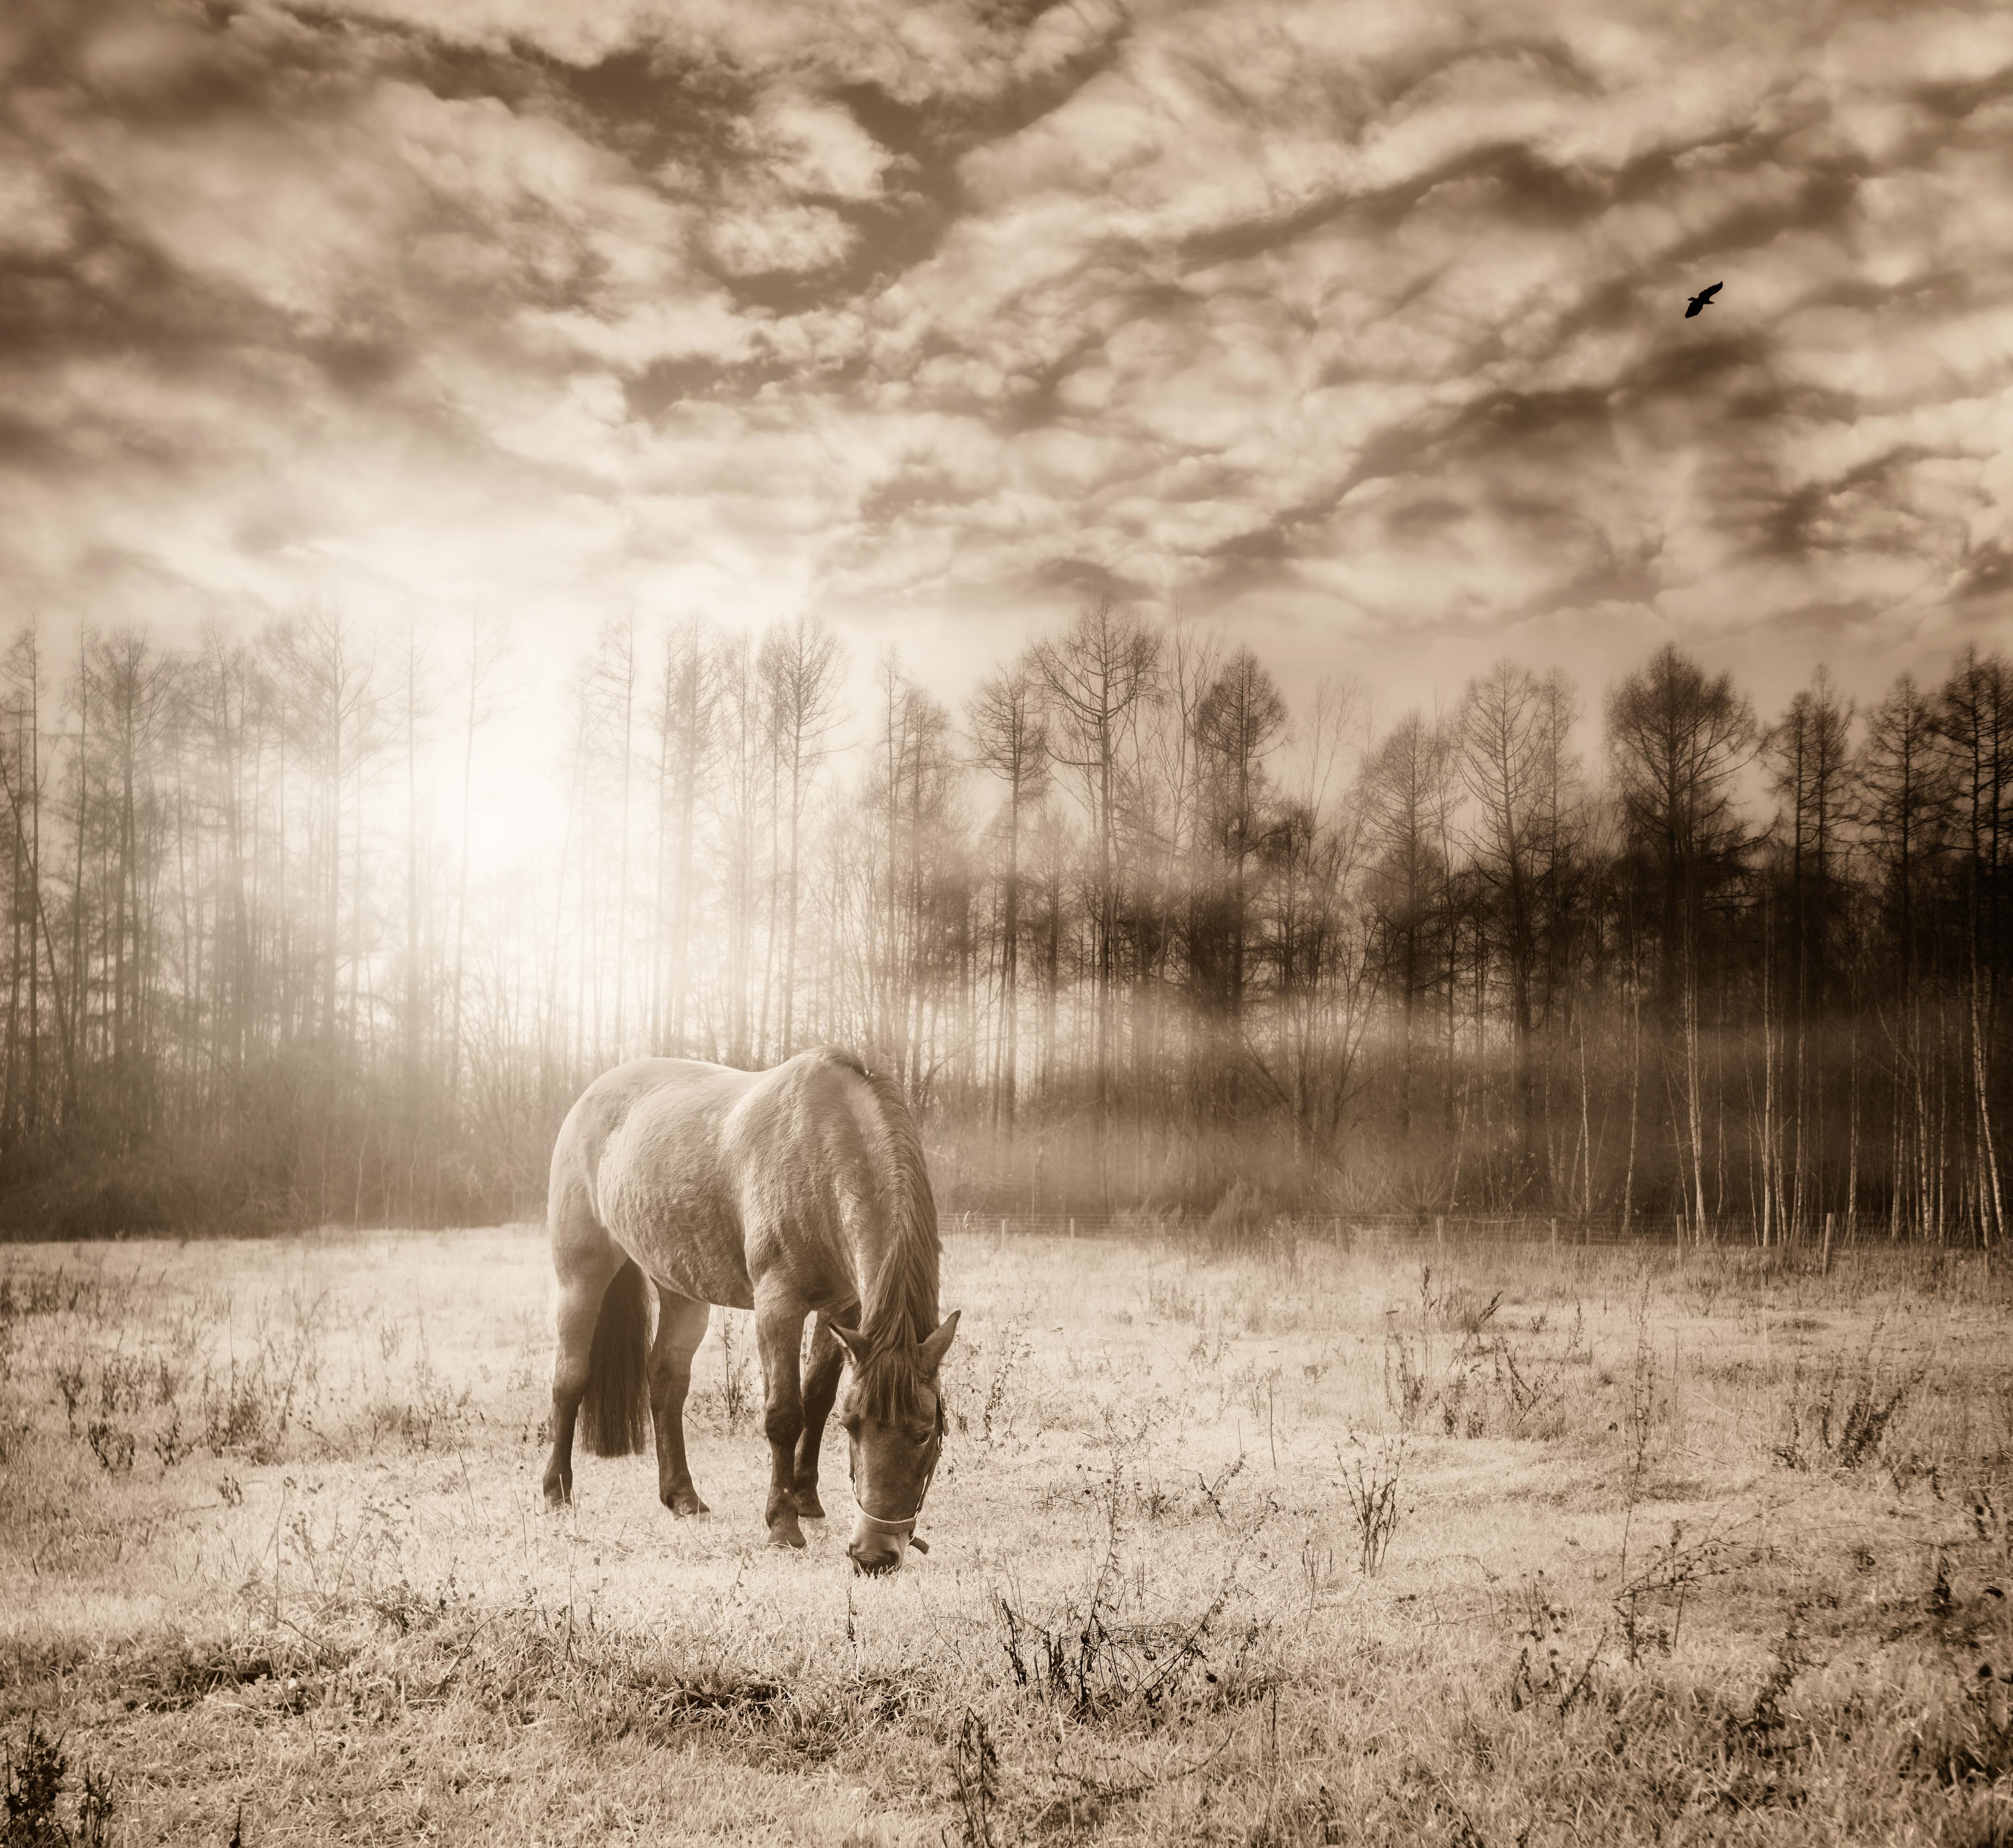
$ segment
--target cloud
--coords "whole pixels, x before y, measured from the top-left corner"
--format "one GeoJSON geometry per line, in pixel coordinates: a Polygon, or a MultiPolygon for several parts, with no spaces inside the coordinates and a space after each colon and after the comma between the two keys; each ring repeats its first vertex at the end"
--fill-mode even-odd
{"type": "Polygon", "coordinates": [[[1844,612],[1868,660],[2013,615],[2004,554],[2013,450],[2013,21],[1983,5],[1882,19],[1839,5],[1492,9],[1261,0],[1211,5],[806,4],[355,0],[299,11],[257,0],[235,10],[94,3],[0,29],[0,485],[29,516],[0,531],[0,588],[49,607],[274,606],[333,574],[383,601],[520,608],[528,624],[638,603],[760,617],[810,597],[863,627],[1038,618],[1109,585],[1267,630],[1308,663],[1411,633],[1508,638],[1768,634],[1807,652],[1815,611],[1844,612]],[[1718,302],[1686,322],[1684,297],[1723,277],[1718,302]]]}

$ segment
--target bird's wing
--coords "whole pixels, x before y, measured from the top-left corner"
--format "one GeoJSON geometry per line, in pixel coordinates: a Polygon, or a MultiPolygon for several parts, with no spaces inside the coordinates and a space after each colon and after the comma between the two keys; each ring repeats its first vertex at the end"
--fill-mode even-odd
{"type": "Polygon", "coordinates": [[[1708,301],[1724,287],[1723,281],[1715,283],[1701,292],[1699,298],[1702,301],[1708,301]]]}

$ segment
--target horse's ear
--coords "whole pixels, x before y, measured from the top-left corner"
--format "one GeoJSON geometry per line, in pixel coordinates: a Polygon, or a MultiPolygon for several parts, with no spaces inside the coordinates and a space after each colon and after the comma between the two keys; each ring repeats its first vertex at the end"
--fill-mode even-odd
{"type": "Polygon", "coordinates": [[[866,1357],[866,1346],[863,1336],[857,1331],[849,1329],[834,1321],[828,1321],[826,1325],[846,1349],[856,1367],[863,1364],[866,1357]]]}
{"type": "Polygon", "coordinates": [[[919,1370],[927,1378],[935,1377],[954,1337],[961,1311],[953,1311],[938,1328],[919,1345],[917,1353],[919,1370]]]}

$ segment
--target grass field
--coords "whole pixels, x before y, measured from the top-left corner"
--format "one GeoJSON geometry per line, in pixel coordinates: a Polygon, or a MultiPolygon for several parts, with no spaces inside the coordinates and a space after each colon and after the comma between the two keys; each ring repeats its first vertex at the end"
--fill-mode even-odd
{"type": "Polygon", "coordinates": [[[303,1841],[1359,1842],[2013,1842],[2012,1291],[1975,1256],[1847,1252],[1826,1273],[1765,1253],[1504,1248],[1441,1253],[1284,1245],[1221,1256],[1160,1242],[948,1239],[943,1306],[966,1312],[947,1369],[952,1435],[921,1528],[933,1550],[884,1582],[849,1572],[842,1446],[828,1437],[830,1521],[799,1556],[763,1546],[759,1393],[746,1317],[715,1314],[688,1410],[694,1474],[714,1514],[679,1522],[657,1506],[649,1460],[580,1460],[576,1506],[554,1516],[538,1500],[552,1294],[542,1234],[518,1228],[273,1242],[0,1247],[0,1723],[23,1842],[37,1804],[80,1841],[303,1841]]]}

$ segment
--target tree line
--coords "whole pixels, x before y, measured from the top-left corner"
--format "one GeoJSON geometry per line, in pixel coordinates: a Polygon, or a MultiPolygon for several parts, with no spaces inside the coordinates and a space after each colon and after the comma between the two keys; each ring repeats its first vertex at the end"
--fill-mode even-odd
{"type": "Polygon", "coordinates": [[[1589,709],[1569,677],[1499,661],[1444,710],[1372,727],[1363,689],[1338,678],[1294,709],[1248,646],[1102,600],[988,673],[955,712],[882,655],[861,707],[835,634],[812,615],[745,631],[612,622],[580,659],[551,753],[567,792],[565,835],[499,870],[472,864],[470,821],[499,684],[490,638],[371,634],[335,606],[306,605],[253,637],[219,629],[178,649],[137,628],[88,632],[60,661],[24,626],[0,663],[6,899],[0,1083],[0,1217],[23,1231],[489,1217],[533,1206],[557,1121],[595,1071],[651,1053],[760,1066],[828,1042],[896,1067],[923,1115],[947,1201],[1002,1210],[1222,1206],[1528,1212],[1773,1242],[1812,1237],[1829,1214],[1865,1235],[1995,1243],[2004,1236],[2013,678],[2003,657],[1968,649],[1933,687],[1904,677],[1862,712],[1822,672],[1772,717],[1677,647],[1662,648],[1589,709]]]}

